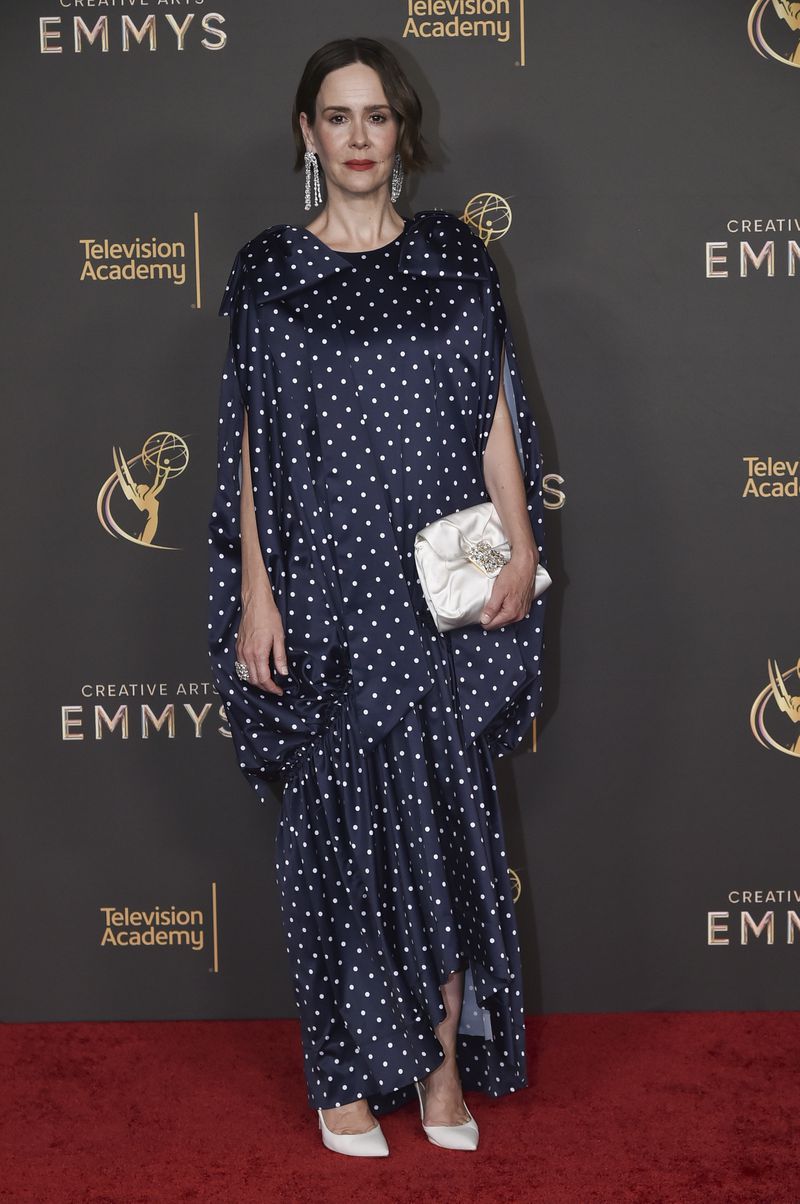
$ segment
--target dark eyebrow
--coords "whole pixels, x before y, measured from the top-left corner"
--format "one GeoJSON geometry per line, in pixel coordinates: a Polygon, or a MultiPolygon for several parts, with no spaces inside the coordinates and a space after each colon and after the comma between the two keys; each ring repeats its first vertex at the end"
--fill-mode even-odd
{"type": "MultiPolygon", "coordinates": [[[[321,112],[325,112],[332,110],[347,112],[351,112],[350,108],[346,106],[328,105],[321,112]]],[[[390,105],[377,104],[364,106],[367,110],[390,109],[390,105]]]]}

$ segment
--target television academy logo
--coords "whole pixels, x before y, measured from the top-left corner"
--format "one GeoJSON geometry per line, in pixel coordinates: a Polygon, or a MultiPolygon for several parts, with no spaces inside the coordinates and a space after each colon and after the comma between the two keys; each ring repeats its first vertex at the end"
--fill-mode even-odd
{"type": "Polygon", "coordinates": [[[199,310],[202,305],[200,274],[200,245],[199,212],[193,211],[190,240],[161,237],[153,233],[147,236],[132,233],[115,240],[106,235],[81,237],[77,240],[81,250],[79,281],[85,285],[170,283],[175,286],[193,285],[194,299],[191,306],[199,310]]]}
{"type": "Polygon", "coordinates": [[[515,61],[516,66],[525,66],[525,0],[515,0],[512,10],[512,0],[404,0],[405,18],[401,36],[405,39],[434,40],[478,39],[489,40],[508,45],[516,35],[519,56],[515,61]]]}
{"type": "Polygon", "coordinates": [[[108,239],[82,238],[78,240],[84,252],[79,281],[96,283],[165,280],[179,286],[185,284],[187,276],[186,265],[186,246],[184,242],[159,240],[154,236],[148,239],[136,237],[127,242],[116,242],[108,239]]]}
{"type": "Polygon", "coordinates": [[[764,499],[797,499],[800,495],[800,459],[783,459],[769,455],[764,457],[750,455],[742,457],[746,467],[746,477],[741,496],[745,498],[764,499]]]}
{"type": "Polygon", "coordinates": [[[749,14],[747,28],[749,41],[758,54],[765,58],[793,67],[800,67],[800,4],[791,0],[756,0],[749,14]]]}
{"type": "Polygon", "coordinates": [[[782,671],[776,659],[768,661],[768,682],[758,694],[751,707],[750,720],[751,731],[761,745],[794,757],[800,757],[800,692],[791,692],[800,689],[800,661],[782,671]]]}
{"type": "Polygon", "coordinates": [[[144,948],[185,948],[195,952],[202,952],[209,946],[211,954],[211,963],[208,968],[213,974],[219,971],[218,905],[216,881],[212,881],[209,913],[198,907],[185,908],[154,906],[139,909],[124,905],[103,905],[99,908],[102,919],[101,947],[106,949],[125,950],[144,948]]]}
{"type": "Polygon", "coordinates": [[[180,550],[172,545],[154,543],[160,520],[161,496],[167,485],[183,474],[189,462],[189,451],[185,440],[174,432],[162,431],[149,436],[138,455],[126,457],[120,448],[112,449],[115,470],[101,486],[96,503],[97,515],[102,527],[114,537],[161,550],[180,550]],[[126,506],[121,517],[115,515],[114,510],[120,494],[143,516],[143,523],[136,532],[132,529],[136,518],[135,512],[126,506]],[[136,479],[142,469],[148,474],[144,480],[136,479]],[[137,465],[140,469],[135,476],[132,467],[137,465]]]}

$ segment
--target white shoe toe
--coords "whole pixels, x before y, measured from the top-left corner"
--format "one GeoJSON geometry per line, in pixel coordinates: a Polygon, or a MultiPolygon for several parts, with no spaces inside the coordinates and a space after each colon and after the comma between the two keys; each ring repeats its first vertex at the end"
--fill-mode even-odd
{"type": "Polygon", "coordinates": [[[366,1157],[380,1157],[389,1155],[389,1148],[379,1123],[367,1132],[352,1134],[337,1133],[329,1129],[325,1123],[321,1108],[318,1108],[318,1117],[323,1143],[329,1150],[351,1156],[366,1157]]]}

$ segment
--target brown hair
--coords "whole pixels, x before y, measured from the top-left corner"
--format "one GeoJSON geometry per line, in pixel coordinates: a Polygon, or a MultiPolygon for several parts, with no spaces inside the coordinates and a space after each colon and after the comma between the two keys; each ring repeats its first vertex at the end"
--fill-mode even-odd
{"type": "Polygon", "coordinates": [[[306,64],[296,93],[292,116],[292,125],[297,153],[294,170],[303,168],[306,147],[299,121],[299,114],[304,111],[312,128],[316,117],[316,101],[323,79],[331,71],[355,62],[360,62],[374,69],[379,76],[388,102],[397,115],[399,122],[397,148],[405,171],[421,171],[429,164],[430,158],[421,132],[422,106],[419,97],[393,53],[384,44],[369,38],[346,38],[328,42],[313,53],[306,64]]]}

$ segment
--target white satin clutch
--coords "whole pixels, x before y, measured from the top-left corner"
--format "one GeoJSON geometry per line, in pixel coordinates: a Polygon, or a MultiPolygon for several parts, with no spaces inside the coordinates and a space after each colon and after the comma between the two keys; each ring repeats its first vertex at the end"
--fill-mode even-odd
{"type": "MultiPolygon", "coordinates": [[[[511,549],[503,530],[493,502],[484,502],[440,518],[416,532],[414,547],[415,562],[425,598],[438,630],[444,631],[479,622],[485,605],[492,591],[494,579],[511,556],[511,549]]],[[[553,582],[543,565],[538,564],[534,584],[534,598],[540,596],[553,582]]]]}

